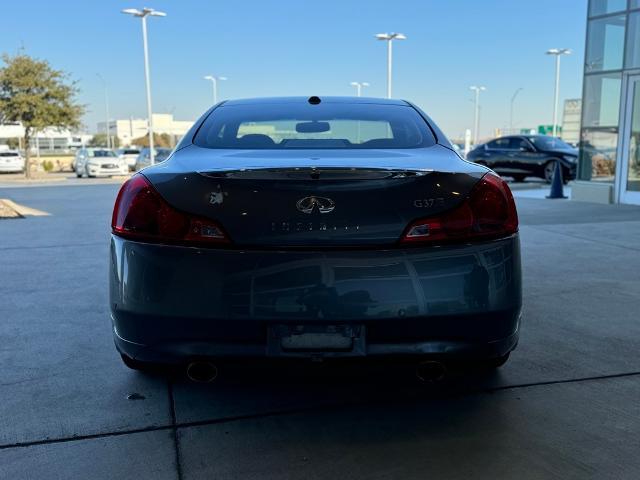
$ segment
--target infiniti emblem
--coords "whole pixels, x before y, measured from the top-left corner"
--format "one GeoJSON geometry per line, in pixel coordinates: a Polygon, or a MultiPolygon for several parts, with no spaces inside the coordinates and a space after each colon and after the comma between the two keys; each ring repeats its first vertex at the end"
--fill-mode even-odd
{"type": "Polygon", "coordinates": [[[335,208],[335,204],[334,201],[328,198],[322,197],[308,196],[310,197],[305,197],[299,200],[296,205],[297,209],[302,212],[307,214],[311,214],[317,208],[321,214],[328,213],[332,212],[335,208]]]}

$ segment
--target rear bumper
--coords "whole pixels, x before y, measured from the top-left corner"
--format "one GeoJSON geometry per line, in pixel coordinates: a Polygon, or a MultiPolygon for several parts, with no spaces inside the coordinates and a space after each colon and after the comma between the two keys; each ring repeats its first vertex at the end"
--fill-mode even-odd
{"type": "MultiPolygon", "coordinates": [[[[348,353],[334,354],[329,355],[325,352],[310,352],[292,353],[277,356],[283,358],[311,358],[326,357],[330,358],[367,357],[397,357],[418,358],[433,357],[441,360],[466,358],[473,359],[494,358],[502,356],[516,348],[520,333],[516,331],[507,337],[487,342],[470,342],[451,340],[441,340],[401,343],[380,343],[368,344],[365,355],[352,355],[348,353]]],[[[179,340],[162,342],[151,346],[134,343],[120,337],[114,326],[114,341],[117,351],[139,361],[168,364],[181,364],[192,358],[261,358],[274,356],[269,354],[264,344],[246,343],[222,343],[179,340]]]]}
{"type": "Polygon", "coordinates": [[[24,169],[24,165],[0,165],[0,172],[5,173],[13,173],[22,172],[24,169]]]}
{"type": "Polygon", "coordinates": [[[516,234],[510,238],[473,245],[402,249],[335,251],[218,250],[150,245],[112,237],[110,252],[110,303],[115,343],[120,352],[141,361],[178,363],[194,357],[263,357],[275,355],[268,346],[270,330],[277,325],[356,325],[364,327],[364,348],[358,351],[328,354],[324,352],[289,352],[284,356],[378,356],[497,357],[509,352],[517,345],[521,307],[521,280],[519,238],[516,234]]]}

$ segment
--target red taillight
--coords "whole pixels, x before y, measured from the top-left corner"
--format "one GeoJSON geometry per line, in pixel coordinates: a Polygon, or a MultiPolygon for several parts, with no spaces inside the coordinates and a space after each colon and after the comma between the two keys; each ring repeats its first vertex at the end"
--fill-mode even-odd
{"type": "Polygon", "coordinates": [[[172,208],[160,195],[143,175],[137,173],[121,187],[116,200],[112,217],[112,232],[117,236],[154,243],[159,243],[189,245],[212,245],[224,243],[228,243],[228,239],[222,230],[216,223],[206,219],[189,215],[172,208]]]}
{"type": "Polygon", "coordinates": [[[401,238],[401,243],[406,244],[423,243],[435,243],[452,241],[481,240],[508,236],[518,231],[518,219],[514,199],[506,182],[494,174],[488,173],[474,186],[469,196],[460,206],[453,210],[434,217],[417,220],[410,224],[401,238]]]}

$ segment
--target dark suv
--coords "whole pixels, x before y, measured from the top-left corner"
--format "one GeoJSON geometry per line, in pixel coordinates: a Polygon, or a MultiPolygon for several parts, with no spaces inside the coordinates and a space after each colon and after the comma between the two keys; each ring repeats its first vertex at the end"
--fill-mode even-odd
{"type": "Polygon", "coordinates": [[[467,160],[487,166],[501,175],[513,177],[515,181],[520,182],[529,176],[542,178],[551,183],[556,161],[561,163],[564,182],[575,179],[578,154],[578,150],[558,138],[541,135],[522,135],[501,137],[479,146],[467,154],[467,160]]]}

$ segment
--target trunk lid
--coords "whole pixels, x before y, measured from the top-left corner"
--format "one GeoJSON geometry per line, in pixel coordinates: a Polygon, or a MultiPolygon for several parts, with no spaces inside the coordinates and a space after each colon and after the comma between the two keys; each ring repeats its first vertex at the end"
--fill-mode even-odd
{"type": "Polygon", "coordinates": [[[177,209],[217,221],[237,246],[258,247],[326,247],[390,246],[396,243],[409,223],[418,218],[434,215],[458,206],[486,170],[462,160],[450,150],[438,145],[428,148],[399,151],[363,150],[247,151],[206,149],[192,146],[176,152],[168,161],[143,171],[163,197],[177,209]]]}

